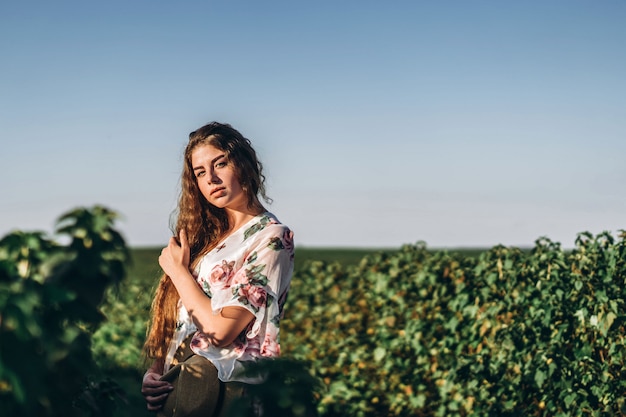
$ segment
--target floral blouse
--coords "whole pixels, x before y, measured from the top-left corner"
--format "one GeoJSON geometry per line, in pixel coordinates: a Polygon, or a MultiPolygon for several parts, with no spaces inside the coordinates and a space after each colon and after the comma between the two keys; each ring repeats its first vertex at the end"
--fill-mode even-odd
{"type": "Polygon", "coordinates": [[[210,344],[208,336],[198,330],[183,305],[179,302],[178,320],[166,360],[166,371],[178,347],[189,335],[194,334],[191,343],[191,351],[212,361],[218,371],[219,380],[226,381],[256,382],[236,375],[245,366],[245,362],[264,357],[275,357],[280,355],[279,326],[293,271],[294,254],[293,233],[272,214],[266,212],[255,217],[238,229],[202,258],[195,269],[194,274],[199,285],[211,300],[214,314],[219,314],[223,307],[238,306],[248,309],[256,317],[229,347],[218,348],[210,344]]]}

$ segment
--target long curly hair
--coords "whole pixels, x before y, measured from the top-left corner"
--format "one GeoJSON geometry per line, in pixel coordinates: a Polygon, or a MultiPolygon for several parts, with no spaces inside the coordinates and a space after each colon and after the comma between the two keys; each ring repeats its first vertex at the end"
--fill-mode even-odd
{"type": "MultiPolygon", "coordinates": [[[[243,191],[246,195],[249,209],[260,212],[265,210],[259,200],[259,195],[266,202],[271,203],[271,199],[266,194],[263,167],[248,139],[230,125],[216,122],[212,122],[190,133],[189,140],[185,150],[179,201],[175,216],[174,236],[178,236],[181,230],[185,230],[190,245],[190,267],[195,268],[202,256],[214,248],[229,231],[228,217],[225,210],[211,205],[200,192],[191,162],[191,155],[198,146],[210,145],[224,152],[227,159],[232,166],[243,191]]],[[[163,274],[156,289],[151,309],[151,321],[143,351],[147,359],[153,359],[162,367],[175,330],[178,311],[179,295],[169,276],[163,274]]]]}

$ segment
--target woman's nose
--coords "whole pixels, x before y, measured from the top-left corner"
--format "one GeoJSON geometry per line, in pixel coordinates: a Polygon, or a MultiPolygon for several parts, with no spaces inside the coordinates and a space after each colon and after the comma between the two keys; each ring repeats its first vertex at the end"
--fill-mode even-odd
{"type": "Polygon", "coordinates": [[[209,184],[217,184],[221,183],[221,179],[220,179],[215,171],[211,171],[209,174],[209,184]]]}

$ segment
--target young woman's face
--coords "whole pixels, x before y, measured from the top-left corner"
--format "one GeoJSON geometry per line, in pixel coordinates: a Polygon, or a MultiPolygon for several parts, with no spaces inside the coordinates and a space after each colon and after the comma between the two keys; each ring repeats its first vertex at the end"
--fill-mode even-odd
{"type": "Polygon", "coordinates": [[[211,145],[199,145],[192,151],[191,156],[192,169],[201,193],[210,204],[219,208],[238,210],[244,210],[247,206],[247,198],[236,175],[231,161],[228,160],[224,151],[222,151],[211,145]]]}

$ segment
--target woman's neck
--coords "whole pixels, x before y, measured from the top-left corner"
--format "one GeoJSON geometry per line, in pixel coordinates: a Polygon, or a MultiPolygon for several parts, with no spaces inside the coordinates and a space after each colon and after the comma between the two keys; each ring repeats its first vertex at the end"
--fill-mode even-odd
{"type": "Polygon", "coordinates": [[[239,210],[228,210],[227,208],[227,213],[229,225],[229,230],[227,234],[229,234],[238,229],[253,218],[266,211],[260,204],[259,206],[251,209],[239,210]]]}

